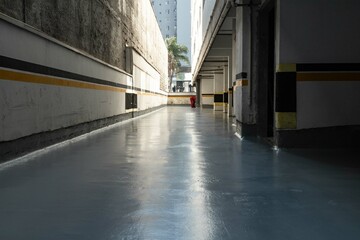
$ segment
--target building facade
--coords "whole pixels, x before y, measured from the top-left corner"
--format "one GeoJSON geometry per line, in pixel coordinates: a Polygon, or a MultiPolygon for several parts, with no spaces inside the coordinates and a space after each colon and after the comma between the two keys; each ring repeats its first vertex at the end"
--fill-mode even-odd
{"type": "MultiPolygon", "coordinates": [[[[177,43],[187,46],[189,50],[187,55],[191,64],[191,0],[184,0],[180,1],[174,0],[152,0],[151,3],[153,7],[160,29],[164,38],[174,37],[173,36],[177,37],[177,43]]],[[[188,67],[186,63],[182,63],[183,66],[188,67]]]]}
{"type": "Polygon", "coordinates": [[[151,0],[151,4],[154,10],[158,23],[164,39],[167,38],[174,36],[177,36],[177,0],[151,0]]]}
{"type": "Polygon", "coordinates": [[[212,0],[202,1],[192,0],[192,66],[193,82],[197,84],[199,104],[205,107],[211,107],[215,110],[223,111],[235,118],[238,133],[243,137],[258,136],[271,140],[275,146],[282,147],[350,146],[359,145],[360,127],[360,94],[360,44],[360,33],[357,29],[360,21],[360,16],[357,10],[360,6],[359,1],[351,0],[343,2],[336,0],[306,0],[302,1],[292,0],[212,0]]]}
{"type": "Polygon", "coordinates": [[[189,60],[190,64],[182,61],[181,63],[180,74],[181,78],[175,75],[171,85],[168,91],[175,92],[190,92],[196,89],[190,85],[192,79],[188,77],[190,72],[188,70],[191,64],[191,0],[184,0],[180,1],[174,0],[152,0],[151,3],[153,7],[158,23],[164,39],[175,36],[179,44],[184,45],[188,48],[187,56],[189,60]]]}

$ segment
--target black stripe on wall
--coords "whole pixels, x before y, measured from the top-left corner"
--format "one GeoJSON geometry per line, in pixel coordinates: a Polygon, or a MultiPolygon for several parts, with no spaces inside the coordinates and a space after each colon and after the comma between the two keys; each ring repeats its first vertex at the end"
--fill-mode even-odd
{"type": "Polygon", "coordinates": [[[2,56],[0,56],[0,67],[10,68],[13,69],[30,72],[40,74],[49,75],[57,77],[64,78],[81,81],[91,83],[123,88],[127,89],[131,89],[131,86],[126,85],[113,82],[95,78],[82,75],[62,70],[49,67],[19,60],[2,56]]]}
{"type": "Polygon", "coordinates": [[[147,93],[152,93],[161,95],[165,95],[158,93],[152,92],[148,90],[143,90],[139,88],[134,87],[123,84],[113,82],[96,78],[86,76],[66,71],[37,64],[32,63],[3,56],[0,56],[0,67],[8,68],[23,71],[52,76],[57,77],[75,80],[84,82],[104,85],[126,89],[132,89],[138,91],[143,91],[147,93]]]}
{"type": "Polygon", "coordinates": [[[237,74],[236,75],[236,79],[246,79],[247,77],[247,73],[246,72],[242,72],[237,74]]]}
{"type": "Polygon", "coordinates": [[[276,75],[276,90],[275,111],[278,112],[296,112],[296,73],[294,72],[277,72],[276,75]]]}
{"type": "Polygon", "coordinates": [[[224,93],[223,96],[223,101],[224,103],[228,103],[228,93],[224,93]]]}
{"type": "Polygon", "coordinates": [[[314,64],[296,64],[296,70],[299,71],[360,71],[360,64],[358,63],[316,63],[314,64]]]}
{"type": "Polygon", "coordinates": [[[223,101],[223,94],[214,94],[214,102],[217,103],[222,103],[223,101]]]}

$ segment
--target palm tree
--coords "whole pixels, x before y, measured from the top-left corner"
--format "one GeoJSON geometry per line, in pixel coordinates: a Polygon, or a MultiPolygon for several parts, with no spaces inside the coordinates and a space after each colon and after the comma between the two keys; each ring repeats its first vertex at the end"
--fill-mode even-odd
{"type": "Polygon", "coordinates": [[[166,39],[165,40],[168,51],[168,66],[169,86],[169,92],[171,87],[173,76],[178,72],[180,67],[181,67],[181,61],[185,62],[185,63],[189,64],[189,60],[187,56],[185,55],[188,53],[188,49],[185,45],[179,44],[177,42],[177,38],[175,37],[171,37],[166,39]]]}

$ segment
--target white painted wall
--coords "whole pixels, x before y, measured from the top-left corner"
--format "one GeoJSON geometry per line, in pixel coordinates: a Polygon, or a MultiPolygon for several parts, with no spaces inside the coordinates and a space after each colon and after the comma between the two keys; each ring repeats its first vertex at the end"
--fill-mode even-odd
{"type": "MultiPolygon", "coordinates": [[[[296,0],[278,0],[279,5],[278,18],[279,16],[278,29],[278,57],[277,63],[285,64],[290,63],[360,63],[360,32],[357,25],[360,21],[360,15],[358,10],[360,7],[360,2],[356,0],[348,0],[344,1],[332,0],[304,0],[300,1],[296,0]]],[[[344,81],[340,78],[338,82],[322,81],[297,82],[297,128],[300,129],[350,125],[360,125],[360,111],[358,110],[360,105],[360,82],[344,81]]]]}
{"type": "Polygon", "coordinates": [[[340,81],[338,82],[299,82],[297,85],[297,107],[298,123],[297,125],[298,129],[335,126],[352,125],[356,125],[360,124],[360,82],[344,82],[340,81]]]}
{"type": "MultiPolygon", "coordinates": [[[[224,78],[224,74],[214,74],[214,93],[217,94],[223,94],[224,78]]],[[[223,108],[223,104],[219,105],[214,105],[214,110],[217,111],[223,111],[224,107],[223,108]]]]}
{"type": "Polygon", "coordinates": [[[166,95],[166,93],[160,90],[160,75],[158,71],[152,66],[138,53],[132,49],[133,71],[133,78],[134,84],[133,82],[133,86],[142,90],[137,92],[138,96],[138,110],[144,110],[158,106],[160,101],[161,105],[166,104],[167,100],[166,96],[160,97],[162,99],[158,99],[159,96],[155,94],[161,94],[166,95]],[[150,93],[145,91],[149,89],[150,93]]]}
{"type": "Polygon", "coordinates": [[[202,79],[201,82],[201,94],[214,94],[214,84],[213,79],[202,79]]]}
{"type": "Polygon", "coordinates": [[[213,105],[214,101],[214,97],[212,96],[202,96],[202,93],[203,94],[214,94],[214,80],[212,79],[202,79],[201,82],[201,94],[202,97],[201,102],[204,105],[213,105]]]}
{"type": "Polygon", "coordinates": [[[202,16],[203,12],[203,6],[202,1],[196,0],[191,0],[191,49],[192,69],[194,69],[200,53],[201,48],[204,38],[202,30],[203,24],[203,20],[202,16]]]}
{"type": "Polygon", "coordinates": [[[214,88],[213,92],[216,94],[223,93],[224,77],[224,75],[222,74],[214,74],[214,88]]]}
{"type": "MultiPolygon", "coordinates": [[[[10,80],[0,77],[0,141],[7,141],[37,133],[54,130],[125,113],[125,93],[105,90],[99,90],[33,83],[10,80]]],[[[132,83],[132,76],[119,69],[110,66],[75,50],[50,39],[28,31],[0,19],[0,55],[38,64],[45,66],[121,84],[128,85],[132,83]]],[[[166,104],[166,96],[146,96],[139,101],[149,102],[142,109],[166,104]]],[[[159,92],[159,76],[155,74],[156,83],[153,87],[159,92]]],[[[149,75],[154,77],[154,72],[148,69],[149,75]]],[[[147,85],[147,90],[151,86],[147,85]]]]}
{"type": "Polygon", "coordinates": [[[210,0],[202,1],[196,0],[204,3],[203,7],[202,20],[203,25],[202,26],[202,35],[205,36],[207,30],[210,22],[211,21],[211,17],[213,13],[216,2],[216,0],[210,0]]]}
{"type": "Polygon", "coordinates": [[[360,2],[356,0],[347,0],[343,1],[335,0],[304,0],[300,1],[296,0],[280,0],[280,23],[279,28],[280,34],[280,63],[301,63],[305,61],[307,63],[343,63],[360,62],[360,32],[357,25],[360,21],[360,16],[358,10],[360,7],[360,2]]]}

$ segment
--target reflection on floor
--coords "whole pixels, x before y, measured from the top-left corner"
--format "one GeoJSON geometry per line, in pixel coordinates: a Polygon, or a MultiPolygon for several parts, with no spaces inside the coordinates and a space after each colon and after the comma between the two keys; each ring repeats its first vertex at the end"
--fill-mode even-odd
{"type": "Polygon", "coordinates": [[[204,110],[181,107],[168,107],[157,112],[88,137],[73,143],[42,154],[28,161],[9,167],[0,167],[0,239],[52,239],[194,239],[274,239],[278,240],[301,239],[360,239],[360,153],[355,151],[319,150],[277,151],[255,139],[240,140],[234,136],[234,128],[229,120],[220,113],[215,113],[211,110],[204,110]]]}

